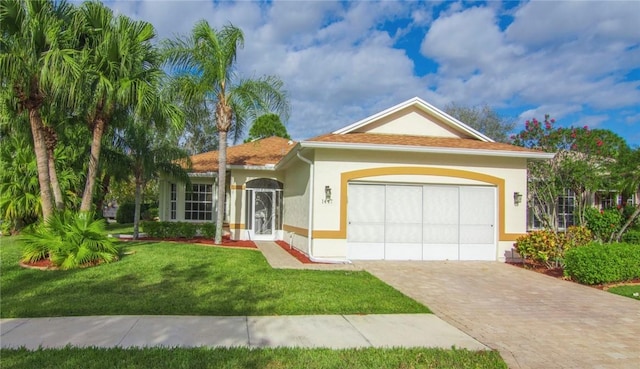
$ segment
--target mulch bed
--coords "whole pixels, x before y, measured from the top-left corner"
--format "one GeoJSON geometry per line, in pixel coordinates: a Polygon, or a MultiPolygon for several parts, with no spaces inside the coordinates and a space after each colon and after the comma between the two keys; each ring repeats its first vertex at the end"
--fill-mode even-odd
{"type": "MultiPolygon", "coordinates": [[[[222,247],[243,248],[257,249],[256,245],[253,241],[247,240],[233,240],[228,237],[222,237],[222,244],[216,244],[213,239],[201,237],[196,237],[192,239],[178,238],[162,238],[144,237],[140,237],[137,241],[145,241],[168,242],[174,242],[196,244],[214,246],[222,247]]],[[[124,241],[132,241],[132,239],[121,239],[124,241]]]]}
{"type": "Polygon", "coordinates": [[[277,240],[274,242],[280,246],[280,247],[298,260],[302,263],[305,264],[315,264],[315,262],[311,261],[306,255],[294,248],[290,246],[287,242],[279,240],[277,240]]]}
{"type": "MultiPolygon", "coordinates": [[[[533,263],[529,261],[523,263],[511,262],[507,262],[507,264],[517,267],[533,271],[539,273],[547,275],[555,278],[577,283],[567,276],[564,276],[563,268],[558,268],[548,269],[545,265],[533,263]]],[[[626,282],[622,282],[592,285],[584,285],[591,287],[603,290],[607,290],[613,287],[628,285],[640,285],[640,279],[636,279],[626,282]]]]}

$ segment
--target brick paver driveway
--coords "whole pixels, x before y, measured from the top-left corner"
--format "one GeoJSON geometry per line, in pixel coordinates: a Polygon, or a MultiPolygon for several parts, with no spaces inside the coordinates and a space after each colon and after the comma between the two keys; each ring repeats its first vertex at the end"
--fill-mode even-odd
{"type": "Polygon", "coordinates": [[[566,281],[556,279],[499,262],[385,262],[358,262],[357,264],[409,296],[425,304],[444,320],[457,327],[491,348],[498,350],[511,368],[640,368],[640,301],[635,300],[566,281]]]}

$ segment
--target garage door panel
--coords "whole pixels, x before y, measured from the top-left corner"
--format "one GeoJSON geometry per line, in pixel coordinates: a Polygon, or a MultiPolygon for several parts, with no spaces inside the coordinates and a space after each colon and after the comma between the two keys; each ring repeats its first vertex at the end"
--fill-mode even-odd
{"type": "Polygon", "coordinates": [[[459,228],[458,224],[424,224],[423,226],[424,244],[458,244],[459,240],[459,228]]]}
{"type": "Polygon", "coordinates": [[[422,188],[419,186],[387,186],[386,190],[385,205],[385,222],[389,224],[400,223],[416,223],[418,224],[422,222],[422,188]]]}
{"type": "Polygon", "coordinates": [[[422,243],[391,243],[385,245],[385,260],[422,260],[422,243]]]}
{"type": "Polygon", "coordinates": [[[423,222],[426,224],[458,224],[459,220],[459,192],[458,187],[448,186],[443,186],[427,185],[423,187],[424,191],[423,202],[423,222]]]}
{"type": "Polygon", "coordinates": [[[385,186],[381,185],[350,185],[348,196],[349,201],[348,214],[348,221],[354,223],[374,223],[383,224],[385,216],[385,186]]]}
{"type": "Polygon", "coordinates": [[[460,243],[463,244],[473,243],[480,244],[486,244],[490,243],[493,244],[495,236],[495,231],[493,225],[460,225],[460,243]]]}
{"type": "Polygon", "coordinates": [[[467,224],[485,224],[492,225],[494,221],[494,211],[495,205],[494,188],[488,187],[460,187],[460,223],[464,225],[467,224]]]}
{"type": "Polygon", "coordinates": [[[385,256],[384,247],[385,249],[384,243],[377,242],[379,243],[350,243],[347,252],[347,258],[354,260],[384,260],[385,256]]]}
{"type": "Polygon", "coordinates": [[[385,226],[385,243],[413,243],[422,244],[422,223],[406,224],[391,224],[387,223],[385,226]]]}
{"type": "Polygon", "coordinates": [[[483,260],[492,261],[496,260],[496,249],[495,245],[483,244],[460,244],[460,253],[459,260],[483,260]]]}
{"type": "Polygon", "coordinates": [[[357,223],[353,222],[349,225],[348,240],[349,242],[362,243],[383,243],[384,237],[384,223],[357,223]]]}
{"type": "Polygon", "coordinates": [[[432,244],[423,244],[423,260],[458,260],[458,243],[452,244],[439,244],[436,243],[432,244]]]}
{"type": "Polygon", "coordinates": [[[384,225],[385,209],[384,204],[385,190],[385,186],[381,185],[364,185],[354,184],[349,186],[348,221],[349,225],[347,235],[348,242],[361,243],[378,243],[383,244],[384,240],[384,225]]]}

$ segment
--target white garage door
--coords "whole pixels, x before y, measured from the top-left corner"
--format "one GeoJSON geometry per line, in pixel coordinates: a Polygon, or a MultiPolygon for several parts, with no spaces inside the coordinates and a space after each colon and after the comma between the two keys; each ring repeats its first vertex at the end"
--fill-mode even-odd
{"type": "Polygon", "coordinates": [[[482,186],[418,185],[349,184],[348,192],[348,223],[347,238],[349,259],[359,260],[496,260],[495,223],[495,188],[482,186]]]}

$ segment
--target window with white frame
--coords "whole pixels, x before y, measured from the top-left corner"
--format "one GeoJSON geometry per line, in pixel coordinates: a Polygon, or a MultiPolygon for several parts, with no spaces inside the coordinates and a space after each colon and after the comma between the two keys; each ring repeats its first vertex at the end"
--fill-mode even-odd
{"type": "Polygon", "coordinates": [[[177,186],[175,183],[171,183],[170,186],[170,219],[174,221],[177,217],[177,186]]]}
{"type": "Polygon", "coordinates": [[[602,210],[616,207],[620,203],[618,194],[614,192],[596,192],[597,200],[595,201],[599,202],[599,208],[602,210]]]}
{"type": "Polygon", "coordinates": [[[185,194],[185,220],[194,220],[199,221],[212,220],[213,201],[212,188],[212,184],[192,184],[191,186],[185,194]]]}
{"type": "Polygon", "coordinates": [[[575,224],[574,221],[575,199],[575,193],[571,190],[566,190],[564,194],[558,197],[557,220],[559,229],[565,229],[575,224]]]}
{"type": "MultiPolygon", "coordinates": [[[[563,195],[557,197],[556,221],[558,225],[558,229],[565,229],[570,226],[574,225],[575,195],[572,190],[566,190],[563,195]]],[[[537,217],[533,208],[541,209],[544,213],[549,213],[547,206],[536,197],[534,196],[533,201],[535,205],[532,207],[530,206],[528,210],[528,229],[530,230],[543,228],[543,223],[541,219],[537,217]]]]}

